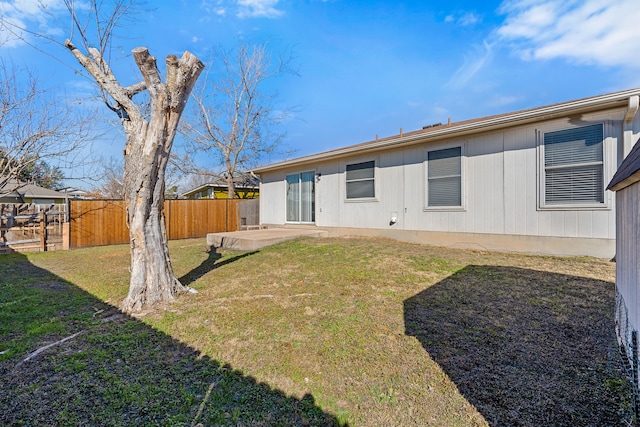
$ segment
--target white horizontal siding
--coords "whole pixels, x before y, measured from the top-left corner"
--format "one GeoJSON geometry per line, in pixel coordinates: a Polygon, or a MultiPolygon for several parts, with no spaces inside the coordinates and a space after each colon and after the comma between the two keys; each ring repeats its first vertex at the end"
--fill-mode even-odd
{"type": "MultiPolygon", "coordinates": [[[[320,226],[472,233],[615,239],[615,199],[607,191],[608,209],[590,210],[542,210],[538,208],[539,172],[536,131],[558,130],[571,125],[569,119],[558,119],[535,125],[531,125],[454,140],[414,146],[318,164],[313,168],[320,176],[316,185],[316,223],[320,226]],[[464,160],[463,176],[464,188],[464,211],[442,211],[425,209],[425,152],[458,143],[463,144],[464,160]],[[345,164],[376,160],[376,198],[367,202],[345,200],[345,164]],[[393,212],[398,213],[398,223],[393,226],[388,223],[393,212]]],[[[262,173],[261,204],[261,221],[266,224],[285,224],[285,192],[284,181],[286,174],[303,172],[311,169],[304,168],[262,173]]],[[[605,132],[608,136],[605,142],[605,182],[611,178],[618,162],[617,154],[618,140],[622,134],[621,121],[624,109],[581,117],[582,122],[601,122],[609,120],[611,124],[605,132]]]]}

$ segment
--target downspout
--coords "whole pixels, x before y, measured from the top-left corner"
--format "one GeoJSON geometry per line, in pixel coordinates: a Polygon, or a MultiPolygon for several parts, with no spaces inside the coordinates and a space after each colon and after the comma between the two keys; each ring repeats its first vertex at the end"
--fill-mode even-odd
{"type": "Polygon", "coordinates": [[[623,124],[623,145],[622,156],[619,163],[627,156],[633,147],[634,143],[633,138],[633,121],[640,107],[640,95],[634,95],[629,97],[628,103],[628,107],[624,117],[623,124]]]}

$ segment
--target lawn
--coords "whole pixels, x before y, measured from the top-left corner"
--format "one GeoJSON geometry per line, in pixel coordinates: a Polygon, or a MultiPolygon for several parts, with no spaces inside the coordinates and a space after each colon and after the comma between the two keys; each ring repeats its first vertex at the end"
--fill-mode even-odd
{"type": "Polygon", "coordinates": [[[116,309],[128,291],[128,246],[113,246],[61,252],[1,255],[0,264],[0,425],[177,425],[310,426],[321,425],[379,426],[632,426],[632,406],[613,330],[615,263],[589,258],[545,257],[432,247],[368,238],[333,238],[290,241],[254,252],[208,251],[203,239],[170,242],[170,252],[177,277],[200,293],[183,295],[176,302],[128,318],[116,309]],[[68,337],[72,338],[33,354],[38,349],[68,337]]]}

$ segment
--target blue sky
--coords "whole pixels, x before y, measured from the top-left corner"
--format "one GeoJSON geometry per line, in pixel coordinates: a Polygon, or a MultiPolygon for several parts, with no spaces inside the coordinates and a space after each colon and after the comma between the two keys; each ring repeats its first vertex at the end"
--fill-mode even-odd
{"type": "MultiPolygon", "coordinates": [[[[282,108],[295,107],[297,111],[286,124],[286,144],[296,150],[294,157],[301,156],[392,135],[434,123],[469,119],[561,102],[640,86],[640,5],[637,0],[512,0],[483,2],[454,0],[443,2],[413,1],[281,0],[156,0],[146,5],[154,10],[132,17],[136,21],[121,29],[117,43],[124,55],[137,45],[147,46],[159,59],[188,50],[204,59],[213,47],[233,48],[240,43],[267,43],[272,54],[292,54],[299,76],[286,75],[272,82],[270,89],[277,90],[282,108]]],[[[3,57],[35,68],[45,84],[70,94],[84,91],[89,83],[72,72],[78,67],[64,50],[52,51],[70,67],[7,38],[0,52],[3,57]]],[[[59,21],[41,16],[34,6],[36,0],[0,2],[0,12],[15,21],[48,33],[61,41],[66,37],[59,21]]],[[[128,56],[119,60],[122,81],[135,78],[136,69],[128,56]]],[[[121,153],[121,136],[116,136],[95,148],[99,151],[121,153]]],[[[60,0],[45,0],[54,15],[60,0]]]]}

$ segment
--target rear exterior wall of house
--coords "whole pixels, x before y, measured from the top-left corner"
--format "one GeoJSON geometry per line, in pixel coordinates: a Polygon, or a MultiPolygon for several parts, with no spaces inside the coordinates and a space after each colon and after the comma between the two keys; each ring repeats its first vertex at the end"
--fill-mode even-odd
{"type": "MultiPolygon", "coordinates": [[[[615,198],[613,193],[604,189],[622,160],[624,108],[556,119],[506,129],[360,154],[314,164],[263,172],[260,194],[261,224],[269,226],[314,226],[329,230],[332,235],[354,234],[391,237],[402,240],[439,245],[567,255],[590,255],[605,258],[615,255],[615,198]],[[554,165],[547,143],[552,137],[584,141],[585,135],[593,130],[602,132],[599,159],[579,159],[591,144],[588,140],[573,155],[588,168],[596,167],[591,175],[599,182],[590,202],[563,199],[565,193],[581,191],[563,184],[562,168],[554,165]],[[307,191],[290,195],[293,187],[297,193],[306,181],[307,191]],[[302,215],[290,213],[300,203],[302,215]],[[302,184],[291,187],[298,176],[302,184]]],[[[633,128],[637,135],[640,124],[637,116],[633,128]]]]}

